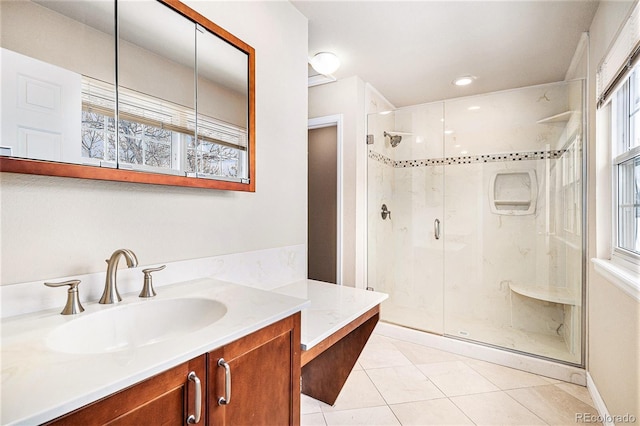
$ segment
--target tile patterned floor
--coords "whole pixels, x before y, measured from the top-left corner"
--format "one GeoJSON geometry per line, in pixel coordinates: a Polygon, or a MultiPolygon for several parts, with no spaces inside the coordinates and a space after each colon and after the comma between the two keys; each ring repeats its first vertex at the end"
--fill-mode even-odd
{"type": "Polygon", "coordinates": [[[302,426],[364,425],[369,426],[390,425],[576,425],[576,413],[597,414],[587,388],[489,363],[468,358],[416,344],[385,337],[374,333],[368,343],[333,407],[302,394],[301,419],[302,426]]]}

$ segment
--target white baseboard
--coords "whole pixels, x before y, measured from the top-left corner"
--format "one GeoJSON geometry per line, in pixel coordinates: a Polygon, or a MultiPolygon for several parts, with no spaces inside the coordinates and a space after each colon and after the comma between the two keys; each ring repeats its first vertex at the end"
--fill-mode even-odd
{"type": "Polygon", "coordinates": [[[612,419],[604,402],[604,401],[598,391],[594,381],[588,371],[586,375],[587,381],[587,388],[590,394],[593,401],[604,426],[616,426],[612,419]]]}
{"type": "Polygon", "coordinates": [[[434,348],[476,359],[494,363],[508,367],[583,386],[587,386],[586,371],[580,368],[494,348],[432,334],[383,322],[379,322],[375,330],[377,334],[424,345],[434,348]]]}

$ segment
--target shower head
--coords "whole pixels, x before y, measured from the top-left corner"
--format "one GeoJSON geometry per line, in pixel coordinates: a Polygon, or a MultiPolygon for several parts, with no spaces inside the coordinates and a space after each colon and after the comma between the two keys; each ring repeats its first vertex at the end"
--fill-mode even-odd
{"type": "Polygon", "coordinates": [[[399,145],[402,139],[402,136],[400,135],[393,135],[385,131],[384,130],[383,134],[386,138],[387,136],[389,137],[391,146],[395,148],[395,147],[399,145]]]}

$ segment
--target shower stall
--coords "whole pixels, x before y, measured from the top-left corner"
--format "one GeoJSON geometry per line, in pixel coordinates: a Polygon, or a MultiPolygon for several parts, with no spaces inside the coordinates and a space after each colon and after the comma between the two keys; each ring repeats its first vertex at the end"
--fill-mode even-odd
{"type": "Polygon", "coordinates": [[[367,283],[370,288],[390,294],[381,309],[381,320],[402,326],[579,366],[583,364],[583,280],[584,272],[583,187],[584,183],[583,140],[585,132],[584,80],[575,80],[414,106],[368,116],[368,260],[367,283]]]}

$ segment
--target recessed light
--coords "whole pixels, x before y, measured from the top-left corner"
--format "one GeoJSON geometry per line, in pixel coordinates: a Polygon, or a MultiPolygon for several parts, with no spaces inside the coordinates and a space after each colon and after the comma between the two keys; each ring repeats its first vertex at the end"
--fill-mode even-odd
{"type": "Polygon", "coordinates": [[[456,78],[453,82],[453,84],[457,86],[465,86],[471,84],[476,78],[476,77],[469,75],[465,75],[467,76],[463,76],[456,78]]]}
{"type": "Polygon", "coordinates": [[[461,145],[459,144],[454,145],[455,148],[460,148],[461,145]]]}
{"type": "Polygon", "coordinates": [[[468,154],[468,151],[467,150],[464,150],[460,151],[461,156],[462,155],[464,155],[468,154]]]}
{"type": "Polygon", "coordinates": [[[467,108],[469,111],[475,111],[480,109],[480,106],[471,106],[467,108]]]}
{"type": "Polygon", "coordinates": [[[452,130],[445,130],[444,133],[445,134],[449,135],[454,133],[454,131],[452,130]]]}

